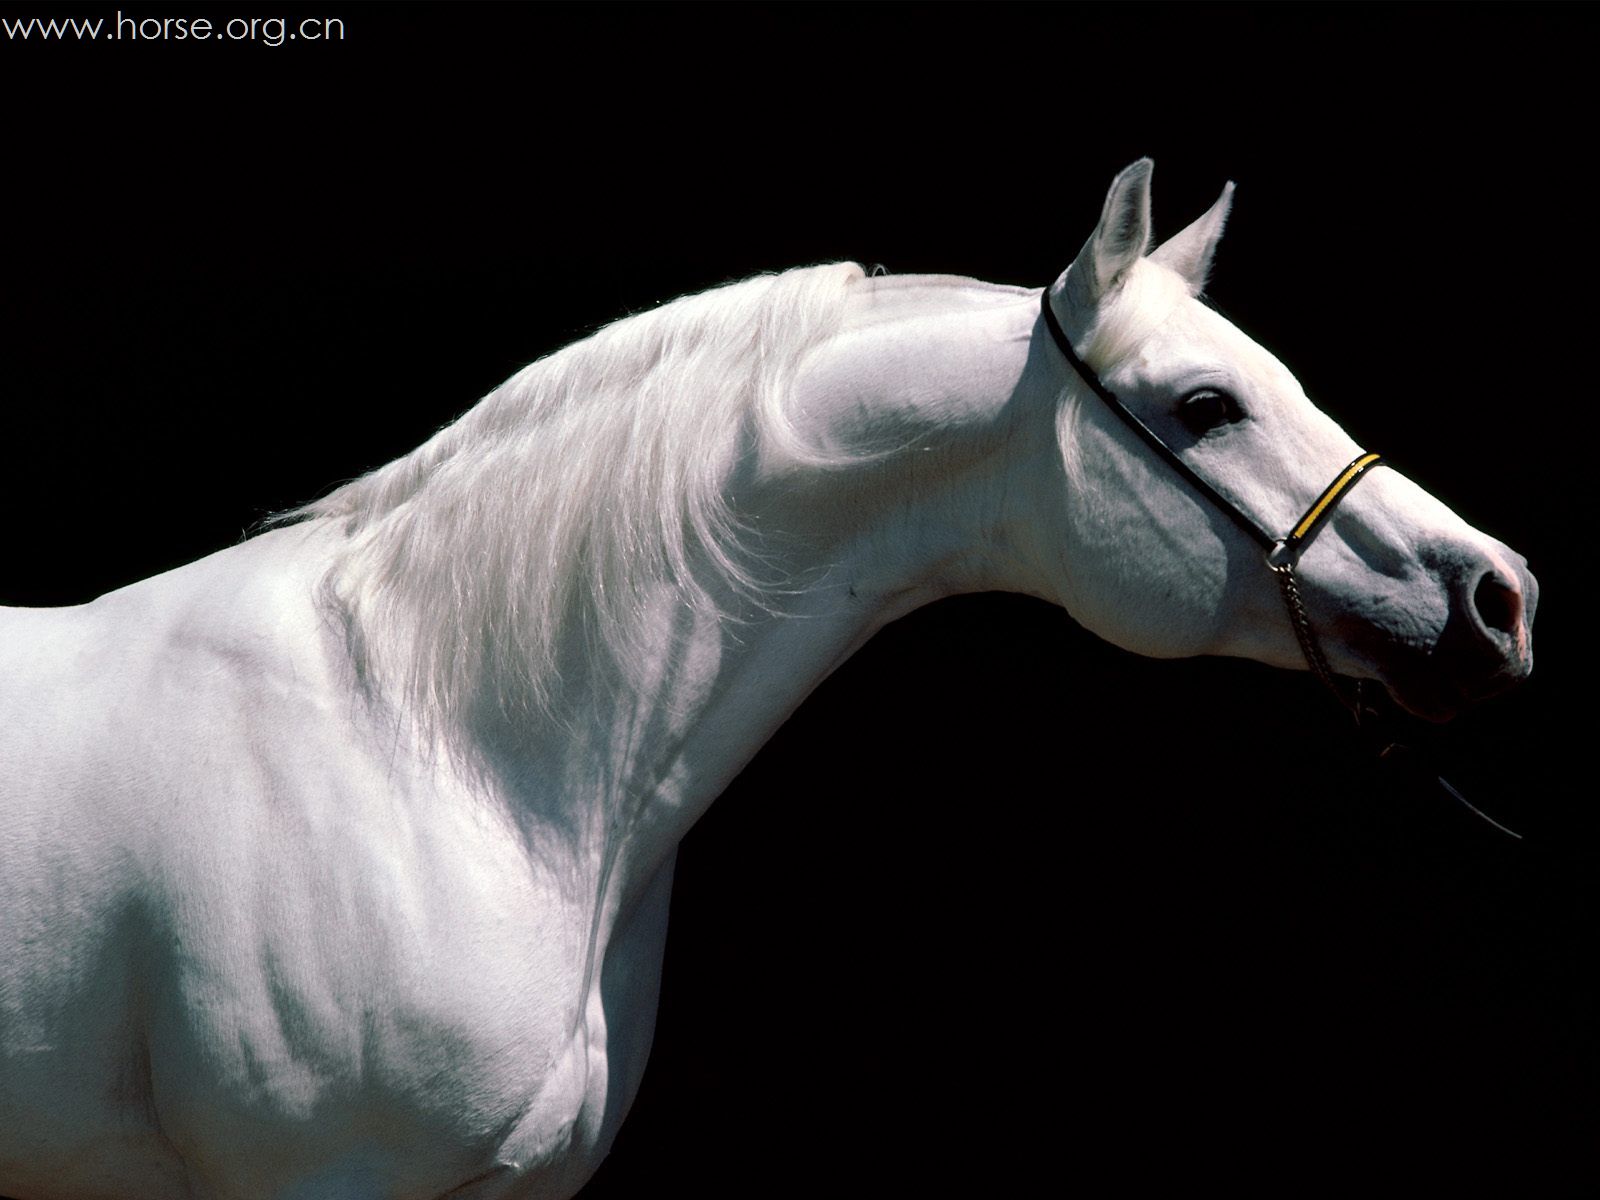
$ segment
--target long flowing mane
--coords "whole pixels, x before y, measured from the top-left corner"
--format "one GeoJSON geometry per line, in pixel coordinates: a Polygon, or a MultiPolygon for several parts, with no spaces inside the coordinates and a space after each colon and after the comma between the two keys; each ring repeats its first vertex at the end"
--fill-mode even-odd
{"type": "Polygon", "coordinates": [[[521,720],[551,713],[560,689],[558,670],[562,649],[578,636],[626,679],[637,669],[640,613],[665,584],[692,612],[716,611],[715,590],[758,588],[741,550],[739,521],[725,487],[743,446],[775,444],[814,462],[820,453],[802,444],[784,414],[783,395],[799,358],[838,327],[848,283],[863,276],[856,264],[835,264],[752,278],[628,317],[522,370],[416,450],[287,516],[338,524],[345,538],[328,581],[369,686],[399,687],[420,720],[521,720]]]}

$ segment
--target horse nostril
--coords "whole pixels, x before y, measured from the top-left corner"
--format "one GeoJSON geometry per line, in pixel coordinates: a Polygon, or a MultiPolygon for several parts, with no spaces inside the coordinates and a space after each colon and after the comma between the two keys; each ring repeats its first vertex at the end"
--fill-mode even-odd
{"type": "Polygon", "coordinates": [[[1510,635],[1515,633],[1520,625],[1522,613],[1522,599],[1520,591],[1514,586],[1508,585],[1493,572],[1488,572],[1481,578],[1474,592],[1473,601],[1476,612],[1486,628],[1510,635]]]}

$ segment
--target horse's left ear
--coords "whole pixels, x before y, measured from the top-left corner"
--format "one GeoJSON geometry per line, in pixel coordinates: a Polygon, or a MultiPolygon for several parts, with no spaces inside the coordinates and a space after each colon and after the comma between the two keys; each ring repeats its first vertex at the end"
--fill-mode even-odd
{"type": "Polygon", "coordinates": [[[1234,184],[1230,181],[1225,186],[1220,197],[1204,215],[1150,253],[1150,259],[1173,270],[1186,280],[1191,295],[1198,295],[1205,286],[1217,244],[1221,237],[1232,202],[1234,184]]]}
{"type": "Polygon", "coordinates": [[[1120,172],[1110,184],[1098,225],[1067,271],[1052,285],[1051,294],[1064,302],[1058,311],[1065,320],[1069,311],[1088,321],[1100,303],[1145,254],[1150,238],[1150,180],[1153,164],[1149,158],[1142,158],[1120,172]]]}

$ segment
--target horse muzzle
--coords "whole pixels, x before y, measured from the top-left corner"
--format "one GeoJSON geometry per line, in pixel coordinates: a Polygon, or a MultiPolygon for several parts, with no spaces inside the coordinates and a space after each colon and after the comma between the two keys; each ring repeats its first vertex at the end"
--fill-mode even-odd
{"type": "Polygon", "coordinates": [[[1468,706],[1510,689],[1526,679],[1532,668],[1532,628],[1538,601],[1538,585],[1524,558],[1497,542],[1481,549],[1453,545],[1424,556],[1444,588],[1449,603],[1443,627],[1429,648],[1373,657],[1383,666],[1378,673],[1397,703],[1414,714],[1435,721],[1446,721],[1468,706]]]}

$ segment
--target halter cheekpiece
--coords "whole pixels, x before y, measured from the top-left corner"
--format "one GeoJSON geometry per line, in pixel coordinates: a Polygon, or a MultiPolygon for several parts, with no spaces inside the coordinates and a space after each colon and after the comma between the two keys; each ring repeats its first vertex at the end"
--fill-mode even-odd
{"type": "Polygon", "coordinates": [[[1384,462],[1380,454],[1365,451],[1349,463],[1312,503],[1287,534],[1276,538],[1187,465],[1169,445],[1121,400],[1078,357],[1054,313],[1047,288],[1041,294],[1041,314],[1053,340],[1081,379],[1171,468],[1255,541],[1264,551],[1266,564],[1276,577],[1296,637],[1311,671],[1359,722],[1360,706],[1346,697],[1339,688],[1314,633],[1300,595],[1294,567],[1302,553],[1336,507],[1368,471],[1384,462]]]}

